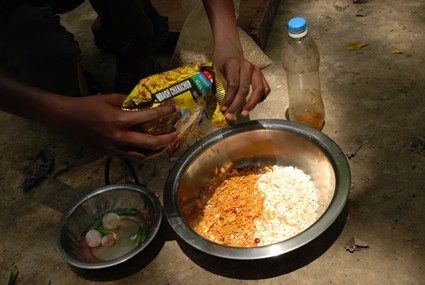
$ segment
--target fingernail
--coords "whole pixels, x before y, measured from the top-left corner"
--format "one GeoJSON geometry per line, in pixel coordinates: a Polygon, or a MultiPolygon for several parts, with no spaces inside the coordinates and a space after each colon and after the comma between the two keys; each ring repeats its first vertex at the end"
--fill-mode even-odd
{"type": "Polygon", "coordinates": [[[249,115],[249,111],[247,110],[243,110],[241,113],[242,116],[248,116],[249,115]]]}
{"type": "Polygon", "coordinates": [[[233,118],[233,114],[232,113],[228,113],[225,115],[226,119],[231,120],[233,118]]]}
{"type": "Polygon", "coordinates": [[[225,112],[226,111],[228,107],[226,106],[222,106],[220,110],[223,112],[225,112]]]}

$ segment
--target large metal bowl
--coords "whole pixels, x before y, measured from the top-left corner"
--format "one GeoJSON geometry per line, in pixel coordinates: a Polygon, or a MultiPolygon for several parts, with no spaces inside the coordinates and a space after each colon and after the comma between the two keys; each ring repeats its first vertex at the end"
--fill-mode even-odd
{"type": "Polygon", "coordinates": [[[56,236],[56,248],[61,257],[70,265],[78,269],[91,270],[107,270],[123,264],[137,255],[148,246],[155,237],[160,227],[162,219],[162,207],[157,197],[145,187],[131,184],[116,184],[105,186],[89,193],[80,198],[62,217],[57,227],[56,236]],[[109,261],[100,261],[95,259],[85,248],[80,246],[80,242],[84,233],[93,223],[95,219],[106,212],[126,208],[136,209],[149,215],[151,223],[146,239],[143,243],[127,253],[119,257],[109,261]]]}
{"type": "Polygon", "coordinates": [[[351,180],[350,170],[346,157],[337,144],[325,134],[305,125],[285,120],[256,120],[243,123],[228,129],[217,130],[196,143],[183,154],[176,163],[166,180],[164,196],[164,207],[167,218],[171,226],[181,239],[191,246],[205,253],[219,257],[240,260],[254,260],[278,256],[292,251],[312,241],[330,227],[342,211],[348,199],[351,180]],[[197,234],[188,224],[182,216],[182,209],[196,200],[197,191],[215,176],[214,168],[219,168],[229,162],[234,162],[238,167],[248,163],[260,164],[265,163],[297,167],[310,176],[318,189],[319,203],[324,206],[319,210],[319,218],[314,224],[294,237],[271,245],[245,248],[225,246],[208,240],[197,234]]]}

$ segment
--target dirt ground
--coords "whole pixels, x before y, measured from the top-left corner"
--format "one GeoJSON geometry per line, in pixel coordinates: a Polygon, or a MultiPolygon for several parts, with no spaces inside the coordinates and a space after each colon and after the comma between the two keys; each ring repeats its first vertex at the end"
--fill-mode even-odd
{"type": "MultiPolygon", "coordinates": [[[[425,62],[425,2],[421,0],[396,1],[310,0],[281,0],[265,50],[274,63],[263,71],[272,89],[269,99],[253,111],[251,118],[285,118],[284,113],[287,106],[287,96],[285,74],[280,62],[281,43],[286,37],[286,23],[293,15],[307,18],[310,33],[318,44],[321,54],[321,71],[322,93],[326,109],[326,124],[323,132],[333,139],[348,156],[352,174],[352,184],[346,216],[336,231],[296,256],[289,255],[278,262],[266,262],[254,265],[234,261],[221,264],[212,258],[192,251],[177,241],[173,235],[165,229],[163,234],[167,237],[155,256],[131,274],[102,280],[107,284],[358,284],[425,284],[425,122],[424,118],[425,62]],[[370,246],[351,253],[344,247],[353,236],[370,246]],[[347,44],[361,42],[369,44],[359,49],[347,50],[347,44]]],[[[0,248],[0,282],[5,283],[13,266],[20,268],[16,284],[95,284],[100,281],[70,269],[55,250],[55,230],[63,212],[73,199],[103,185],[103,169],[106,158],[69,139],[58,135],[35,123],[0,112],[0,197],[0,226],[2,230],[0,248]],[[54,178],[48,178],[26,193],[21,189],[25,168],[42,150],[54,157],[56,166],[68,164],[68,169],[54,178]]],[[[63,16],[64,24],[76,35],[83,51],[84,65],[102,84],[104,93],[110,91],[114,72],[114,61],[111,56],[95,48],[90,29],[95,16],[89,4],[85,3],[75,11],[63,16]]],[[[173,163],[167,156],[161,156],[146,163],[138,173],[151,190],[161,193],[166,176],[173,163]]],[[[123,167],[118,163],[113,166],[113,182],[122,182],[128,179],[123,167]]]]}

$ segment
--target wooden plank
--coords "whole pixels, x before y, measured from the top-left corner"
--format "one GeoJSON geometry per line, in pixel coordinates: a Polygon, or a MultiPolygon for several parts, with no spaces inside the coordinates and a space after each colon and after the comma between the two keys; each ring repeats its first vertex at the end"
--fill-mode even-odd
{"type": "Polygon", "coordinates": [[[280,2],[280,0],[241,0],[240,7],[238,22],[238,25],[253,38],[260,48],[264,49],[266,45],[267,41],[276,12],[280,2]]]}
{"type": "MultiPolygon", "coordinates": [[[[268,37],[280,0],[241,0],[239,13],[238,24],[242,29],[250,35],[259,46],[260,48],[264,49],[266,45],[268,37]]],[[[166,0],[152,0],[153,5],[156,7],[159,13],[169,18],[169,28],[171,33],[179,33],[185,20],[185,12],[180,1],[166,0]]]]}

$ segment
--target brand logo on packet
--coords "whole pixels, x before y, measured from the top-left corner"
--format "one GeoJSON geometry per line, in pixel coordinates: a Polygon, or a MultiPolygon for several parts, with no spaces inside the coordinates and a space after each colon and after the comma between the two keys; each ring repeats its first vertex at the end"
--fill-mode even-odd
{"type": "Polygon", "coordinates": [[[162,102],[173,97],[192,89],[194,87],[189,79],[184,81],[183,81],[176,84],[156,93],[152,95],[154,99],[154,102],[162,102]]]}
{"type": "Polygon", "coordinates": [[[191,77],[183,81],[179,82],[156,93],[152,94],[155,103],[160,103],[164,101],[177,96],[188,91],[191,91],[194,100],[197,101],[198,98],[206,95],[209,91],[212,85],[212,76],[207,71],[202,73],[198,73],[191,77]]]}

